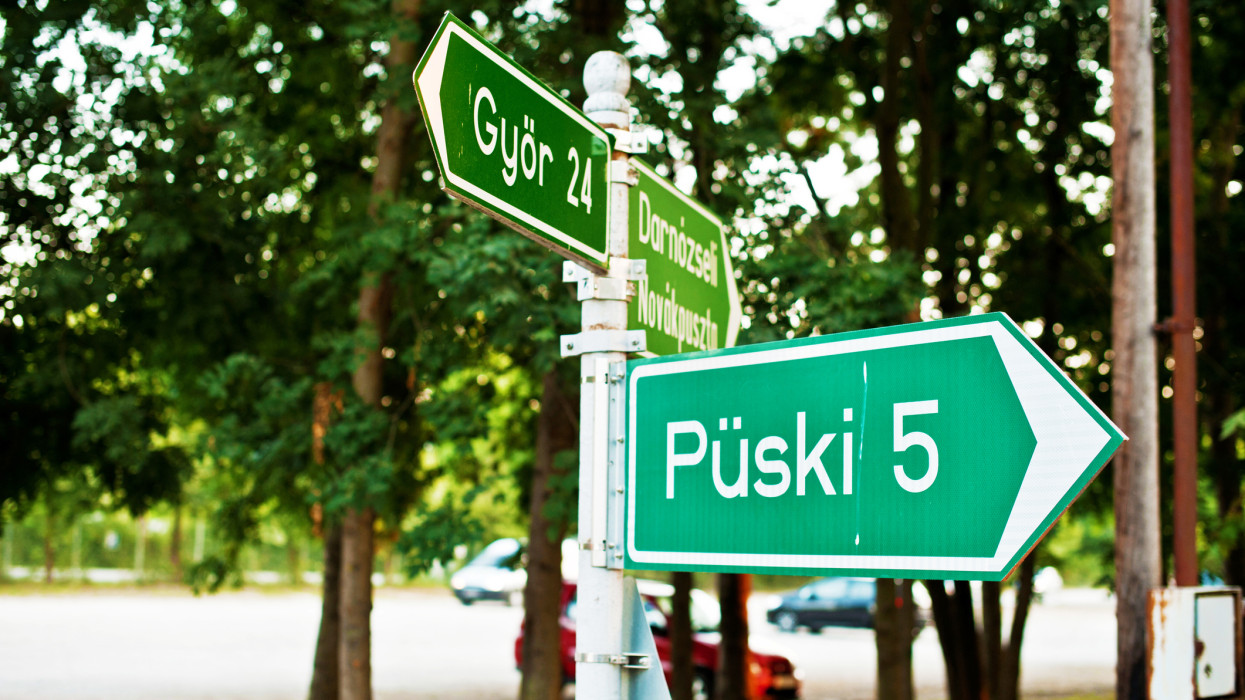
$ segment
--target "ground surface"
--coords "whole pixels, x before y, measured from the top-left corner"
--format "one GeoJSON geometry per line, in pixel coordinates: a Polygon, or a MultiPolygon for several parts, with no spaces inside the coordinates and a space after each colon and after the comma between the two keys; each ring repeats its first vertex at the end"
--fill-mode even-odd
{"type": "MultiPolygon", "coordinates": [[[[236,592],[197,598],[183,592],[139,590],[8,595],[0,587],[0,700],[88,700],[122,698],[129,700],[303,700],[306,696],[319,616],[317,593],[236,592]]],[[[513,640],[522,616],[521,610],[488,603],[464,607],[446,592],[381,589],[377,594],[373,618],[373,674],[376,700],[463,698],[505,700],[516,697],[519,677],[513,663],[513,640]]],[[[1066,591],[1049,597],[1032,611],[1024,645],[1022,690],[1026,696],[1110,693],[1114,677],[1115,627],[1113,604],[1102,594],[1090,591],[1066,591]]],[[[785,634],[764,623],[759,604],[753,615],[754,643],[784,650],[803,673],[807,699],[872,698],[876,657],[870,630],[827,629],[820,634],[785,634]]],[[[918,698],[945,697],[941,655],[935,631],[925,631],[914,644],[914,670],[918,698]]]]}

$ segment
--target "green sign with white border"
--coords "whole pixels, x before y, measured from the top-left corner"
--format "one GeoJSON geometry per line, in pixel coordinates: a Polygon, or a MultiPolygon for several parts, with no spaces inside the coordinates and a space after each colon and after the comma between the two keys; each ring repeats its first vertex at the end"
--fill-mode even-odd
{"type": "Polygon", "coordinates": [[[1004,313],[991,314],[627,363],[625,563],[631,569],[814,574],[832,571],[862,575],[913,578],[1002,580],[1101,469],[1126,437],[1004,313]]]}
{"type": "Polygon", "coordinates": [[[559,253],[600,271],[607,265],[608,199],[610,136],[554,90],[544,84],[448,12],[415,71],[413,80],[443,179],[445,191],[559,253]]]}
{"type": "Polygon", "coordinates": [[[636,295],[628,308],[628,328],[646,330],[646,355],[663,356],[698,350],[712,350],[734,346],[742,316],[741,306],[721,221],[697,201],[682,192],[641,160],[631,158],[639,180],[629,191],[629,257],[646,260],[647,278],[638,282],[636,295]]]}

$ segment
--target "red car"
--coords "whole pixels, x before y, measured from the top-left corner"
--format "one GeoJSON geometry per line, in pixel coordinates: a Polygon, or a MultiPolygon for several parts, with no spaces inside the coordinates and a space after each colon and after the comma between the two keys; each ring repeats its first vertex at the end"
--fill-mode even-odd
{"type": "MultiPolygon", "coordinates": [[[[718,661],[718,603],[707,593],[694,589],[692,593],[692,622],[693,630],[692,655],[695,675],[694,698],[713,698],[714,671],[718,661]]],[[[799,698],[800,681],[790,660],[785,656],[750,650],[751,664],[751,696],[759,698],[790,699],[799,698]]],[[[665,583],[639,580],[638,585],[667,683],[671,682],[670,644],[668,633],[673,587],[665,583]]],[[[575,621],[576,615],[576,582],[563,581],[559,618],[562,674],[564,684],[574,684],[576,670],[574,658],[576,641],[575,621]]],[[[516,664],[521,668],[524,632],[522,626],[514,645],[516,664]]]]}

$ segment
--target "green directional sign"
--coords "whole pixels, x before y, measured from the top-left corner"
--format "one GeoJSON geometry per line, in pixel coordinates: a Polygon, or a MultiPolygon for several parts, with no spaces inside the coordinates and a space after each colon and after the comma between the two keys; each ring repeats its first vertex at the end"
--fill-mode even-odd
{"type": "Polygon", "coordinates": [[[669,355],[698,350],[712,350],[734,346],[742,314],[737,288],[721,221],[696,201],[683,193],[642,161],[631,159],[639,177],[637,185],[629,189],[629,256],[647,261],[647,279],[639,282],[636,296],[629,305],[628,328],[646,330],[647,355],[669,355]]]}
{"type": "Polygon", "coordinates": [[[1105,464],[1126,436],[1002,313],[627,363],[627,426],[626,563],[629,568],[812,574],[829,570],[876,576],[1002,580],[1105,464]]]}
{"type": "Polygon", "coordinates": [[[415,71],[413,80],[447,192],[560,253],[601,271],[607,262],[609,135],[553,90],[538,80],[448,12],[415,71]]]}

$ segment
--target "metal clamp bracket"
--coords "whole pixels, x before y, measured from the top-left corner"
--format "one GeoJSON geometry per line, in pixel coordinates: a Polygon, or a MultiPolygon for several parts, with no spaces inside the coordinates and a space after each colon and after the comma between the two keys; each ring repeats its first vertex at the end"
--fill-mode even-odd
{"type": "Polygon", "coordinates": [[[645,331],[641,330],[615,331],[611,330],[596,330],[561,336],[561,356],[565,358],[593,352],[616,352],[633,353],[646,351],[646,342],[645,331]]]}
{"type": "Polygon", "coordinates": [[[651,668],[651,659],[647,654],[635,653],[609,654],[599,653],[576,652],[575,657],[576,663],[602,663],[621,666],[630,669],[647,670],[651,668]]]}
{"type": "Polygon", "coordinates": [[[635,293],[635,284],[625,277],[619,276],[603,277],[595,274],[583,267],[571,261],[564,261],[563,268],[563,282],[577,284],[577,299],[581,301],[592,299],[621,300],[629,300],[635,293]]]}
{"type": "Polygon", "coordinates": [[[645,259],[639,259],[611,257],[609,261],[609,267],[611,275],[633,281],[647,280],[647,263],[645,259]]]}
{"type": "Polygon", "coordinates": [[[606,515],[606,569],[624,569],[624,520],[626,487],[625,468],[627,457],[625,430],[626,400],[626,362],[615,362],[610,364],[607,379],[609,395],[609,415],[607,435],[608,473],[608,493],[605,505],[606,515]]]}
{"type": "Polygon", "coordinates": [[[600,276],[572,261],[564,261],[562,282],[577,284],[577,300],[582,301],[590,299],[621,300],[630,300],[635,294],[635,281],[647,279],[646,268],[646,261],[621,258],[611,258],[610,263],[611,276],[600,276]]]}
{"type": "Polygon", "coordinates": [[[611,160],[608,165],[609,178],[611,183],[620,183],[632,186],[638,185],[638,173],[628,160],[611,160]]]}
{"type": "Polygon", "coordinates": [[[614,139],[614,149],[629,154],[643,154],[649,152],[649,142],[646,128],[633,125],[631,130],[626,130],[607,128],[606,130],[614,139]]]}

